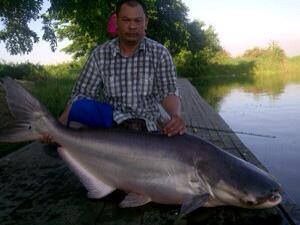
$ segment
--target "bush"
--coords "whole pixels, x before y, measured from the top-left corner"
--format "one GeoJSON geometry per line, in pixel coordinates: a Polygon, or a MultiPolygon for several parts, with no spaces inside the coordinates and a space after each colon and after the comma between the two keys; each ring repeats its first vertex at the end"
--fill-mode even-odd
{"type": "Polygon", "coordinates": [[[44,67],[47,72],[52,78],[55,77],[57,78],[62,77],[73,77],[78,75],[82,69],[86,60],[85,58],[81,58],[77,60],[75,60],[69,63],[65,63],[54,65],[45,65],[44,67]]]}
{"type": "Polygon", "coordinates": [[[48,74],[47,73],[42,65],[37,64],[33,64],[28,62],[26,63],[19,63],[15,64],[11,63],[7,64],[3,63],[0,63],[0,77],[9,76],[16,79],[33,79],[39,77],[43,77],[48,74]]]}
{"type": "Polygon", "coordinates": [[[268,59],[272,61],[279,62],[281,62],[286,59],[286,56],[284,50],[275,42],[271,42],[267,48],[261,48],[255,47],[251,49],[245,51],[245,52],[243,55],[244,58],[259,59],[268,59]]]}
{"type": "Polygon", "coordinates": [[[207,49],[205,49],[197,52],[193,54],[191,51],[183,50],[177,55],[174,59],[177,69],[179,75],[182,76],[190,78],[199,77],[204,76],[208,74],[207,71],[209,70],[208,65],[211,58],[213,57],[214,53],[207,49]]]}

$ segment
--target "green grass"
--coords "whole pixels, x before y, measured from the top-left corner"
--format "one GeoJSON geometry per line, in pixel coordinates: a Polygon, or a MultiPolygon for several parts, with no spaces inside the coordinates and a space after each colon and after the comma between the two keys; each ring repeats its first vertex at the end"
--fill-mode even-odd
{"type": "MultiPolygon", "coordinates": [[[[75,61],[75,62],[56,65],[50,65],[42,66],[29,63],[15,64],[0,64],[0,77],[9,76],[19,80],[23,86],[27,89],[42,102],[55,117],[58,117],[63,110],[71,93],[72,88],[80,71],[83,66],[83,61],[75,61]]],[[[5,125],[13,123],[13,119],[9,113],[5,103],[4,94],[0,92],[0,131],[5,131],[5,125]]],[[[28,143],[8,144],[0,143],[0,158],[22,147],[28,143]]]]}
{"type": "Polygon", "coordinates": [[[289,64],[288,68],[285,69],[290,73],[295,73],[299,74],[300,72],[300,56],[296,56],[294,57],[288,58],[288,66],[289,64]]]}
{"type": "Polygon", "coordinates": [[[20,80],[20,82],[42,102],[45,104],[52,114],[53,113],[56,117],[62,111],[70,94],[75,81],[83,66],[83,61],[75,61],[71,63],[66,63],[55,65],[48,65],[42,66],[29,63],[13,64],[0,64],[0,77],[7,76],[20,80]]]}

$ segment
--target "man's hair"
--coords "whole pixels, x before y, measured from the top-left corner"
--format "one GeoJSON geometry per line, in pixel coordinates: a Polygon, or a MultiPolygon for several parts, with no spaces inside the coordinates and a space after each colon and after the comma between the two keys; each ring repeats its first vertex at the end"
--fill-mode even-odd
{"type": "Polygon", "coordinates": [[[132,7],[137,7],[135,6],[140,5],[142,8],[146,16],[148,16],[147,11],[146,5],[145,5],[143,1],[139,0],[119,0],[116,5],[116,14],[118,15],[120,11],[122,5],[125,4],[126,4],[132,7]]]}

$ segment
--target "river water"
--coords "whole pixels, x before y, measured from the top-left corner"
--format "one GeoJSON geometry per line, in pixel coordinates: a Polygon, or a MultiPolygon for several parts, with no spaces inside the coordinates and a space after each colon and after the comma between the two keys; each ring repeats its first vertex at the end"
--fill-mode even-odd
{"type": "Polygon", "coordinates": [[[270,172],[278,178],[287,194],[300,206],[300,84],[297,82],[290,82],[285,84],[275,92],[261,88],[259,89],[247,86],[239,85],[235,85],[225,94],[217,104],[217,109],[221,115],[233,130],[276,136],[276,138],[267,138],[245,135],[238,135],[243,142],[269,170],[270,172]]]}

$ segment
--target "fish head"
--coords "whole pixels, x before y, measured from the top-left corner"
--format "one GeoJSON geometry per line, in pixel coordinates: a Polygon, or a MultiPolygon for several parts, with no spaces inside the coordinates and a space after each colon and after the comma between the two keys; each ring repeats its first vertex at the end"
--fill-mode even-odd
{"type": "Polygon", "coordinates": [[[243,162],[243,164],[239,166],[239,171],[235,170],[231,170],[227,175],[227,176],[217,182],[213,189],[214,196],[221,204],[219,205],[229,205],[246,208],[269,208],[273,207],[277,205],[282,201],[281,190],[281,185],[277,182],[273,176],[266,172],[247,162],[243,162]]]}
{"type": "Polygon", "coordinates": [[[269,208],[277,205],[282,201],[281,191],[281,187],[274,177],[268,173],[252,164],[230,154],[216,150],[214,156],[211,152],[212,157],[197,161],[196,166],[199,177],[205,178],[206,182],[210,188],[211,192],[211,197],[206,206],[211,207],[223,205],[228,205],[246,208],[269,208]]]}
{"type": "Polygon", "coordinates": [[[238,189],[228,184],[223,181],[220,181],[217,186],[217,187],[213,189],[214,197],[214,201],[215,205],[209,205],[211,206],[224,205],[228,205],[240,207],[245,208],[255,208],[260,209],[273,207],[277,205],[282,201],[281,190],[280,188],[270,189],[267,191],[258,191],[258,189],[251,191],[247,188],[248,189],[238,189]]]}

